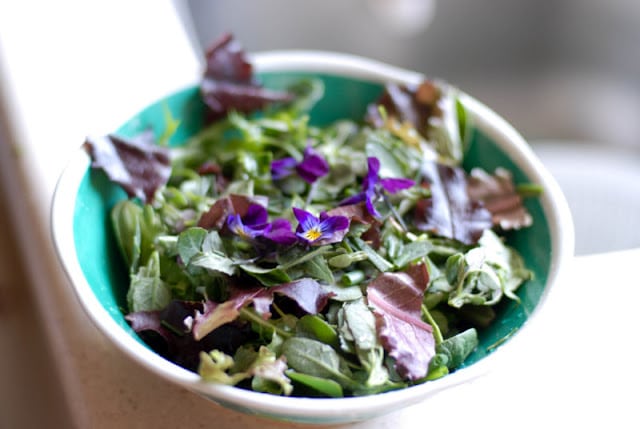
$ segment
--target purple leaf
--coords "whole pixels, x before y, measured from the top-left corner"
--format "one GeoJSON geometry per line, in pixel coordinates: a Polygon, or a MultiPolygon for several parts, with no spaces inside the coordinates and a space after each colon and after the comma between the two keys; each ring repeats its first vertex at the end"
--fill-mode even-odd
{"type": "Polygon", "coordinates": [[[383,346],[390,356],[394,358],[396,370],[401,377],[411,380],[417,380],[427,375],[430,361],[435,354],[435,342],[432,332],[432,327],[421,320],[421,307],[423,300],[423,295],[429,280],[428,272],[424,264],[418,264],[408,268],[405,272],[383,273],[367,285],[367,297],[369,304],[373,307],[376,320],[378,335],[383,346]]]}
{"type": "Polygon", "coordinates": [[[262,88],[254,79],[252,65],[246,60],[244,52],[239,42],[235,40],[231,34],[225,34],[206,51],[206,68],[201,85],[201,91],[203,100],[210,110],[212,120],[220,119],[232,110],[247,113],[260,109],[272,102],[283,101],[288,101],[292,100],[292,95],[285,92],[273,91],[262,88]]]}
{"type": "Polygon", "coordinates": [[[325,307],[333,293],[325,291],[317,281],[309,278],[304,278],[298,280],[277,286],[267,290],[286,296],[296,302],[299,307],[308,314],[317,314],[325,307]]]}
{"type": "Polygon", "coordinates": [[[92,167],[102,169],[107,175],[111,181],[117,183],[123,188],[130,198],[137,197],[144,203],[152,202],[157,189],[165,185],[171,175],[171,167],[168,149],[156,145],[153,141],[153,134],[146,133],[133,139],[127,139],[111,135],[96,138],[90,137],[86,139],[84,146],[92,158],[92,167]]]}
{"type": "Polygon", "coordinates": [[[236,289],[232,292],[232,296],[226,301],[222,303],[218,303],[209,300],[204,303],[203,312],[196,311],[193,319],[192,330],[193,336],[196,341],[200,340],[213,331],[221,326],[233,321],[240,315],[239,310],[246,305],[263,292],[263,288],[254,288],[247,290],[236,289]]]}
{"type": "Polygon", "coordinates": [[[467,182],[465,173],[463,169],[426,161],[423,165],[423,174],[430,186],[431,196],[417,203],[415,211],[415,226],[422,231],[429,231],[441,236],[454,239],[466,244],[476,244],[485,229],[491,228],[492,224],[491,215],[481,202],[470,199],[467,190],[467,182]]]}
{"type": "Polygon", "coordinates": [[[133,330],[148,343],[150,347],[162,356],[178,365],[195,372],[199,363],[199,353],[217,349],[228,354],[233,354],[237,348],[248,341],[254,336],[249,325],[245,323],[232,322],[222,326],[197,342],[189,333],[184,323],[185,318],[193,315],[196,310],[200,311],[204,308],[201,302],[182,301],[174,300],[164,309],[160,311],[130,313],[125,318],[130,324],[133,330]]]}
{"type": "Polygon", "coordinates": [[[198,226],[207,229],[221,229],[225,224],[229,215],[238,215],[242,217],[247,215],[250,206],[254,204],[263,206],[267,206],[268,200],[266,197],[256,196],[251,197],[243,195],[232,194],[227,197],[221,198],[214,203],[209,210],[202,215],[198,222],[198,226]]]}
{"type": "Polygon", "coordinates": [[[269,288],[257,287],[246,289],[235,287],[231,288],[231,297],[226,301],[220,304],[209,300],[205,303],[202,311],[195,311],[192,327],[193,336],[197,341],[220,327],[235,320],[240,314],[240,310],[247,305],[253,304],[255,311],[265,319],[271,318],[270,307],[276,293],[287,297],[294,301],[303,311],[309,314],[317,314],[325,307],[329,299],[333,294],[324,290],[316,280],[305,278],[269,288]]]}
{"type": "Polygon", "coordinates": [[[409,122],[420,133],[426,137],[426,132],[430,117],[435,116],[440,116],[441,114],[437,104],[440,97],[440,91],[434,82],[425,80],[419,85],[410,85],[389,84],[385,87],[385,91],[379,100],[375,103],[368,106],[367,120],[378,128],[382,127],[384,122],[378,110],[379,105],[383,106],[388,116],[395,118],[399,123],[409,122]]]}
{"type": "Polygon", "coordinates": [[[492,220],[495,225],[499,225],[503,230],[516,229],[532,225],[532,217],[523,204],[522,198],[516,191],[511,172],[502,168],[497,168],[492,176],[483,170],[476,168],[471,171],[468,181],[468,189],[469,195],[472,200],[482,202],[492,215],[492,220]]]}

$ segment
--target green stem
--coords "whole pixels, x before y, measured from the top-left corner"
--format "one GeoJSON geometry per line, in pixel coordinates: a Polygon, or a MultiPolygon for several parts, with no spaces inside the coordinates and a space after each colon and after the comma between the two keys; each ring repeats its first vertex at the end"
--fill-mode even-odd
{"type": "Polygon", "coordinates": [[[283,338],[291,338],[292,334],[281,329],[275,326],[267,320],[264,319],[257,314],[247,308],[243,308],[239,310],[240,316],[267,329],[273,330],[276,333],[283,338]]]}
{"type": "Polygon", "coordinates": [[[422,313],[427,321],[432,327],[436,345],[441,344],[444,340],[441,332],[437,324],[430,313],[427,307],[423,303],[421,306],[422,313]]]}
{"type": "Polygon", "coordinates": [[[403,232],[407,232],[408,230],[407,226],[402,218],[398,213],[393,205],[386,196],[387,195],[383,195],[383,198],[387,206],[390,210],[395,220],[396,220],[403,230],[403,232]]]}
{"type": "Polygon", "coordinates": [[[314,182],[310,185],[306,200],[304,209],[306,210],[311,204],[313,200],[313,197],[315,193],[317,186],[317,182],[318,181],[314,182]]]}

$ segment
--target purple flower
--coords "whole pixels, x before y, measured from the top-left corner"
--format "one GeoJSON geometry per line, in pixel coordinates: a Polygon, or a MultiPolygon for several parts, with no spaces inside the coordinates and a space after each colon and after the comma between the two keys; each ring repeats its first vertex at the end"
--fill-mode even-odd
{"type": "Polygon", "coordinates": [[[319,218],[304,210],[294,207],[293,212],[299,224],[296,230],[296,235],[306,243],[312,245],[321,245],[340,242],[348,231],[349,225],[349,219],[344,216],[330,216],[325,212],[321,212],[319,218]]]}
{"type": "Polygon", "coordinates": [[[279,180],[296,173],[306,182],[312,184],[319,178],[325,176],[329,171],[329,166],[326,160],[316,151],[311,146],[307,146],[304,151],[302,161],[298,162],[294,157],[288,157],[273,161],[271,165],[272,180],[279,180]]]}
{"type": "Polygon", "coordinates": [[[232,232],[241,237],[247,239],[253,239],[257,237],[262,236],[269,227],[267,210],[262,206],[258,204],[252,204],[247,208],[247,213],[243,216],[236,214],[229,215],[226,222],[228,227],[232,232]]]}
{"type": "Polygon", "coordinates": [[[266,238],[274,242],[279,244],[290,245],[296,243],[298,239],[297,235],[293,231],[290,222],[286,219],[282,218],[278,218],[273,221],[269,226],[263,235],[266,238]]]}
{"type": "Polygon", "coordinates": [[[377,217],[381,216],[374,205],[374,200],[385,191],[393,194],[415,185],[414,181],[410,179],[400,178],[386,178],[382,179],[379,177],[380,161],[375,157],[368,157],[368,171],[367,175],[363,181],[362,192],[359,193],[342,201],[340,205],[356,204],[365,200],[367,209],[371,215],[377,217]]]}
{"type": "Polygon", "coordinates": [[[291,224],[287,219],[279,218],[269,224],[267,210],[262,206],[258,204],[252,204],[247,208],[247,213],[243,216],[236,214],[227,216],[227,226],[233,233],[247,240],[253,240],[259,237],[263,237],[279,244],[290,245],[298,241],[298,238],[292,230],[291,224]]]}

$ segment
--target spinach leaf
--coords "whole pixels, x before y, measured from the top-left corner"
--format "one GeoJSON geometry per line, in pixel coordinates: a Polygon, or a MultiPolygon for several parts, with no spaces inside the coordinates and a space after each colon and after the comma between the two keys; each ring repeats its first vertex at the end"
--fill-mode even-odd
{"type": "Polygon", "coordinates": [[[345,388],[353,388],[356,383],[351,377],[351,372],[347,363],[332,347],[319,341],[302,337],[293,337],[286,340],[282,347],[282,352],[286,359],[289,367],[298,372],[321,378],[326,378],[336,382],[345,388]]]}
{"type": "Polygon", "coordinates": [[[446,339],[437,346],[436,353],[446,357],[446,365],[449,370],[453,370],[461,366],[466,358],[473,352],[478,345],[478,337],[477,332],[474,328],[470,328],[452,337],[446,339]]]}

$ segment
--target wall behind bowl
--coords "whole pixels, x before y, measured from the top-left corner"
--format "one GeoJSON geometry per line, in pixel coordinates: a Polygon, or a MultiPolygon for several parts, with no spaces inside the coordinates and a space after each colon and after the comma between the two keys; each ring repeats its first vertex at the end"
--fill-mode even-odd
{"type": "Polygon", "coordinates": [[[508,119],[529,138],[608,141],[625,145],[639,144],[635,136],[640,135],[640,122],[630,119],[640,116],[640,3],[635,0],[519,0],[304,0],[246,0],[239,2],[232,0],[190,0],[188,4],[191,9],[197,37],[204,47],[225,31],[232,31],[249,51],[276,49],[311,49],[334,50],[362,55],[423,72],[452,82],[491,106],[508,119]],[[606,130],[600,125],[604,122],[611,124],[606,130]]]}

